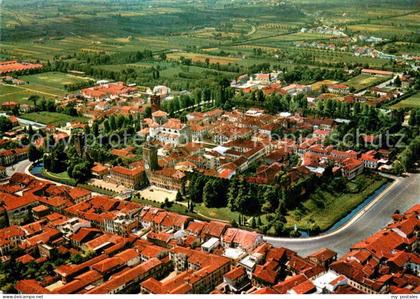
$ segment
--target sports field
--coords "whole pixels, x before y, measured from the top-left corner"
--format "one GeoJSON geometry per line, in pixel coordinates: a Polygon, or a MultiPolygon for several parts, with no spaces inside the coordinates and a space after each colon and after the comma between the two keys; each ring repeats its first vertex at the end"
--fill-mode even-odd
{"type": "Polygon", "coordinates": [[[355,88],[356,91],[362,90],[369,87],[379,84],[391,78],[387,77],[381,77],[373,76],[365,74],[361,74],[353,78],[344,83],[351,87],[355,88]]]}
{"type": "Polygon", "coordinates": [[[54,112],[41,111],[43,112],[34,112],[25,114],[21,116],[20,117],[25,119],[44,124],[48,125],[49,124],[56,126],[64,126],[67,122],[78,121],[83,122],[87,122],[87,118],[83,117],[74,117],[66,114],[54,112]]]}
{"type": "Polygon", "coordinates": [[[65,89],[65,85],[73,84],[89,80],[89,78],[76,76],[69,74],[57,72],[46,72],[48,73],[43,73],[25,76],[19,78],[29,83],[23,86],[27,89],[32,90],[52,96],[62,96],[68,93],[65,89]]]}
{"type": "Polygon", "coordinates": [[[420,107],[420,93],[417,93],[412,96],[399,102],[392,106],[392,108],[398,109],[399,108],[415,108],[419,109],[420,107]]]}

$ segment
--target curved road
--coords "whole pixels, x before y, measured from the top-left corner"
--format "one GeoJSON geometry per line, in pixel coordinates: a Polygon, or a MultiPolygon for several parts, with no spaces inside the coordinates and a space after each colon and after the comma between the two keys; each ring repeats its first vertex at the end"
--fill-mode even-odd
{"type": "MultiPolygon", "coordinates": [[[[391,217],[395,210],[399,210],[403,212],[416,204],[420,203],[420,173],[414,173],[405,178],[399,178],[394,182],[361,211],[340,228],[330,233],[309,238],[280,238],[265,236],[265,240],[277,247],[286,247],[295,251],[304,256],[316,251],[323,247],[327,247],[335,251],[340,255],[345,254],[353,244],[371,235],[387,225],[391,221],[391,217]]],[[[27,172],[27,168],[31,164],[28,159],[15,164],[12,170],[11,166],[7,168],[8,176],[15,172],[27,172]]]]}
{"type": "Polygon", "coordinates": [[[399,210],[403,212],[412,206],[420,202],[420,174],[411,174],[406,178],[399,179],[395,182],[381,194],[370,204],[345,225],[337,230],[328,234],[310,238],[299,238],[295,239],[289,238],[264,237],[265,240],[277,247],[283,246],[296,251],[300,254],[305,256],[323,247],[327,247],[335,251],[340,255],[344,255],[353,244],[371,235],[387,225],[392,220],[391,217],[395,210],[399,210]]]}

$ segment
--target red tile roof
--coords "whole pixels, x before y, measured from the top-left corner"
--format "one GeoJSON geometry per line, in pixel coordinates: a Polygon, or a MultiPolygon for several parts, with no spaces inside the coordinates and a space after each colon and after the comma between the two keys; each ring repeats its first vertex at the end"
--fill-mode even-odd
{"type": "Polygon", "coordinates": [[[144,172],[144,167],[137,167],[133,169],[125,168],[127,167],[118,166],[114,166],[111,170],[111,172],[115,172],[121,174],[129,176],[137,176],[144,172]]]}
{"type": "Polygon", "coordinates": [[[256,242],[258,242],[260,235],[254,232],[253,232],[242,230],[235,228],[228,228],[225,233],[223,237],[223,241],[226,243],[235,243],[242,247],[242,248],[246,250],[251,249],[259,244],[256,242]]]}
{"type": "Polygon", "coordinates": [[[30,254],[26,254],[16,259],[16,262],[24,264],[27,264],[35,260],[30,254]]]}
{"type": "Polygon", "coordinates": [[[20,280],[16,282],[15,288],[19,293],[26,294],[49,294],[52,293],[45,288],[41,286],[41,284],[34,279],[29,279],[31,280],[20,280]]]}
{"type": "Polygon", "coordinates": [[[337,255],[337,253],[327,248],[323,248],[318,251],[309,255],[309,257],[313,257],[319,261],[322,262],[324,262],[331,259],[337,255]]]}
{"type": "Polygon", "coordinates": [[[306,281],[292,288],[292,291],[297,294],[307,294],[312,293],[316,291],[316,287],[315,286],[310,280],[306,280],[306,281]]]}
{"type": "Polygon", "coordinates": [[[110,293],[121,286],[126,285],[131,282],[137,280],[145,275],[150,271],[162,265],[162,263],[159,259],[153,258],[149,260],[128,270],[121,272],[123,273],[113,275],[110,279],[99,286],[87,292],[87,294],[105,294],[110,293]]]}
{"type": "Polygon", "coordinates": [[[202,231],[207,224],[206,222],[196,221],[191,221],[186,229],[186,231],[187,231],[195,235],[200,235],[202,231]]]}
{"type": "Polygon", "coordinates": [[[70,189],[69,195],[73,200],[77,200],[83,197],[90,196],[91,194],[91,192],[90,191],[83,188],[77,187],[70,189]]]}
{"type": "Polygon", "coordinates": [[[288,278],[284,281],[279,283],[272,288],[280,294],[286,294],[288,290],[289,290],[298,285],[306,281],[307,280],[304,275],[299,274],[288,278]]]}
{"type": "Polygon", "coordinates": [[[233,281],[246,275],[246,271],[244,267],[239,266],[234,268],[230,271],[224,275],[224,278],[228,279],[233,281]]]}

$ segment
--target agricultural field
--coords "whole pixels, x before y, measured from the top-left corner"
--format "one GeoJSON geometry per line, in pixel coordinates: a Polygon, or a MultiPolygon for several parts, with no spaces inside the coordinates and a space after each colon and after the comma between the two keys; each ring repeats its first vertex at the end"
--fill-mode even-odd
{"type": "Polygon", "coordinates": [[[28,98],[32,95],[37,95],[41,97],[45,97],[47,99],[53,99],[54,97],[40,92],[25,88],[26,85],[20,86],[15,86],[3,84],[0,84],[0,104],[7,101],[12,101],[16,102],[20,104],[28,104],[33,105],[33,103],[28,101],[28,98]]]}
{"type": "Polygon", "coordinates": [[[65,85],[69,85],[90,80],[90,78],[76,76],[74,75],[56,72],[49,72],[45,73],[41,73],[33,75],[23,76],[19,78],[29,83],[23,86],[29,90],[53,97],[58,96],[62,96],[68,93],[65,89],[65,85]]]}
{"type": "Polygon", "coordinates": [[[37,122],[48,125],[60,126],[64,126],[67,122],[78,121],[82,122],[86,122],[89,120],[85,117],[76,117],[61,113],[55,112],[50,112],[42,111],[40,112],[33,112],[22,115],[21,118],[36,122],[37,122]]]}
{"type": "Polygon", "coordinates": [[[397,103],[390,108],[394,108],[397,109],[402,108],[413,108],[420,109],[420,93],[417,93],[412,96],[397,103]]]}
{"type": "Polygon", "coordinates": [[[168,58],[174,60],[178,60],[182,57],[187,58],[185,59],[190,59],[194,62],[203,62],[203,64],[207,60],[212,64],[231,64],[235,63],[239,61],[239,58],[229,57],[224,57],[214,56],[203,54],[199,54],[182,52],[176,53],[171,53],[167,55],[168,58]]]}
{"type": "Polygon", "coordinates": [[[362,90],[367,88],[381,83],[385,81],[391,79],[388,77],[379,77],[365,74],[361,74],[353,78],[344,83],[351,87],[355,88],[356,91],[362,90]]]}
{"type": "Polygon", "coordinates": [[[358,25],[352,25],[348,26],[348,30],[349,29],[356,32],[362,32],[370,34],[374,34],[381,37],[389,37],[393,35],[410,35],[415,34],[415,30],[409,29],[411,28],[398,27],[390,25],[378,24],[362,24],[358,25]]]}
{"type": "MultiPolygon", "coordinates": [[[[417,42],[398,40],[410,36],[419,28],[418,11],[410,6],[389,3],[376,7],[372,1],[334,5],[327,1],[316,1],[300,0],[280,6],[264,1],[250,3],[217,1],[210,6],[203,2],[148,1],[123,3],[113,2],[104,6],[85,0],[80,0],[76,6],[70,6],[66,0],[56,0],[63,6],[58,10],[56,5],[45,4],[35,12],[24,8],[9,0],[5,0],[2,9],[3,38],[0,57],[44,62],[58,60],[81,66],[87,62],[75,58],[76,53],[109,54],[124,53],[151,50],[154,59],[111,64],[91,64],[92,69],[105,71],[89,74],[96,79],[115,79],[110,72],[124,73],[133,68],[136,74],[131,81],[140,85],[167,84],[175,90],[181,90],[196,84],[197,80],[213,81],[221,76],[230,77],[247,72],[256,65],[269,63],[276,68],[314,67],[331,69],[354,65],[388,69],[395,67],[391,61],[364,56],[354,56],[351,50],[341,52],[314,48],[296,47],[295,42],[300,41],[346,44],[345,39],[315,32],[301,32],[302,27],[311,28],[322,25],[338,26],[356,34],[381,36],[384,30],[396,37],[394,42],[378,46],[378,50],[402,53],[416,53],[420,47],[417,42]],[[237,65],[234,73],[214,69],[210,67],[194,68],[185,68],[178,63],[181,56],[190,59],[194,62],[218,63],[222,66],[237,65]],[[161,75],[158,79],[151,77],[152,68],[158,69],[161,75]],[[167,61],[160,61],[160,53],[166,53],[167,61]],[[64,10],[72,18],[60,17],[64,10]],[[17,8],[21,13],[18,18],[14,12],[17,8]],[[263,51],[256,56],[256,49],[263,51]],[[32,30],[36,25],[40,30],[32,30]]],[[[34,82],[28,87],[46,97],[65,94],[60,83],[34,82]]],[[[349,84],[354,84],[356,89],[375,83],[374,79],[357,78],[349,84]]]]}

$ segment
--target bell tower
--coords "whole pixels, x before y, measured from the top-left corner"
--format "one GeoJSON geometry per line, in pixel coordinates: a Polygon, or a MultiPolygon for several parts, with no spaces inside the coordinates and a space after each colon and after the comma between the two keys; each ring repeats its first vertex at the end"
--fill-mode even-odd
{"type": "Polygon", "coordinates": [[[160,110],[161,99],[159,95],[154,94],[150,96],[150,102],[152,110],[152,112],[154,112],[160,110]]]}
{"type": "Polygon", "coordinates": [[[143,157],[145,169],[147,171],[154,171],[158,169],[159,168],[158,163],[157,150],[158,150],[157,146],[154,145],[148,141],[146,141],[143,146],[143,157]]]}

